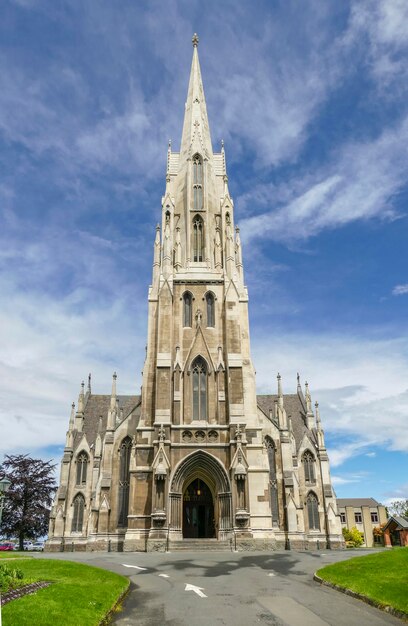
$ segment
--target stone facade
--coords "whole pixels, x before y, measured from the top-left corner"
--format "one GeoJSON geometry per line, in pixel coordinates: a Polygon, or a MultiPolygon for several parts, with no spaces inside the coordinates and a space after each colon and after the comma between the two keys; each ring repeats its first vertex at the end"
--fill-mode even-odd
{"type": "Polygon", "coordinates": [[[229,192],[224,145],[218,153],[213,152],[197,49],[198,38],[194,37],[192,64],[180,151],[168,150],[165,194],[162,199],[161,225],[157,226],[154,244],[153,277],[148,296],[148,338],[141,396],[117,396],[115,373],[110,396],[92,395],[90,379],[86,393],[83,383],[76,411],[73,405],[62,464],[60,484],[51,515],[47,550],[164,550],[170,541],[173,547],[188,539],[212,540],[244,550],[253,549],[336,547],[344,546],[317,402],[313,411],[309,389],[302,390],[298,377],[296,393],[284,396],[279,374],[276,395],[256,396],[255,372],[251,359],[248,308],[239,229],[234,225],[234,204],[229,192]]]}

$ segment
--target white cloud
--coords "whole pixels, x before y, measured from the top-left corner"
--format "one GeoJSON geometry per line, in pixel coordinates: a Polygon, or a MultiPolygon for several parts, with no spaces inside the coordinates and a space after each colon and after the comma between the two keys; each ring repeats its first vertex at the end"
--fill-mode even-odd
{"type": "Polygon", "coordinates": [[[377,0],[356,0],[352,3],[349,26],[343,42],[348,46],[356,47],[360,45],[364,47],[364,51],[367,56],[367,66],[380,87],[387,88],[393,81],[398,90],[404,87],[403,82],[407,74],[407,65],[402,53],[408,49],[408,6],[405,0],[387,0],[387,2],[377,2],[377,0]],[[395,81],[401,82],[398,86],[395,81]]]}
{"type": "Polygon", "coordinates": [[[346,475],[342,476],[336,475],[332,475],[332,482],[334,486],[359,483],[364,481],[367,479],[367,475],[363,473],[353,475],[346,475]]]}
{"type": "Polygon", "coordinates": [[[252,336],[252,351],[257,373],[258,393],[276,393],[276,378],[270,371],[281,371],[284,393],[295,393],[295,372],[299,370],[303,378],[309,382],[313,399],[319,401],[323,427],[327,435],[339,443],[329,451],[332,466],[338,466],[351,457],[368,453],[376,446],[390,450],[408,452],[408,423],[406,419],[408,412],[408,341],[406,337],[390,339],[321,333],[317,336],[298,333],[265,337],[257,331],[252,336]]]}
{"type": "MultiPolygon", "coordinates": [[[[382,219],[394,219],[397,215],[393,207],[392,199],[407,182],[407,169],[408,117],[395,128],[386,130],[375,140],[363,143],[351,142],[340,148],[333,162],[317,171],[312,179],[309,174],[304,181],[304,188],[299,194],[299,180],[294,187],[295,196],[280,208],[247,218],[241,221],[243,239],[248,240],[255,237],[267,236],[275,240],[288,241],[307,238],[317,234],[323,230],[337,228],[353,221],[378,217],[382,219]]],[[[267,195],[264,193],[265,205],[270,205],[267,201],[267,195]]]]}
{"type": "Polygon", "coordinates": [[[395,286],[392,291],[392,295],[401,295],[408,294],[408,283],[404,284],[400,284],[395,286]]]}

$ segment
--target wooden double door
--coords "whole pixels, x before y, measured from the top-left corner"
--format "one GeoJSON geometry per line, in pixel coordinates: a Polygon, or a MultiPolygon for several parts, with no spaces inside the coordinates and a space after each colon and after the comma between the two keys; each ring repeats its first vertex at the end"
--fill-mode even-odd
{"type": "Polygon", "coordinates": [[[205,482],[200,479],[195,479],[186,489],[183,496],[183,538],[211,538],[215,537],[214,503],[212,494],[205,482]]]}

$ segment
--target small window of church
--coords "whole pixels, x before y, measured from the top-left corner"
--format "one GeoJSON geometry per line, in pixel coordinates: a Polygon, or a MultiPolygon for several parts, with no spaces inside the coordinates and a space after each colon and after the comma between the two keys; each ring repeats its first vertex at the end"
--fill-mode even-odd
{"type": "Polygon", "coordinates": [[[87,476],[88,456],[85,452],[81,452],[77,457],[76,480],[76,485],[85,485],[87,480],[87,476]]]}
{"type": "Polygon", "coordinates": [[[72,532],[81,532],[83,527],[84,512],[85,504],[85,500],[82,494],[78,494],[74,499],[73,504],[73,510],[72,529],[71,527],[72,532]]]}
{"type": "Polygon", "coordinates": [[[203,209],[203,184],[202,159],[197,153],[193,158],[193,206],[195,211],[199,211],[203,209]]]}
{"type": "Polygon", "coordinates": [[[206,296],[207,318],[207,327],[214,327],[215,325],[215,302],[214,297],[212,293],[208,293],[206,296]]]}
{"type": "Polygon", "coordinates": [[[305,480],[308,483],[315,483],[315,459],[311,452],[306,451],[303,456],[303,461],[305,480]]]}
{"type": "Polygon", "coordinates": [[[307,506],[309,526],[309,530],[320,530],[320,522],[318,508],[318,499],[314,493],[309,493],[307,497],[307,506]]]}
{"type": "Polygon", "coordinates": [[[118,508],[119,512],[118,519],[118,526],[123,527],[127,527],[127,522],[129,502],[130,472],[129,472],[132,441],[130,437],[126,437],[122,442],[119,451],[120,456],[119,479],[119,504],[118,508]]]}
{"type": "Polygon", "coordinates": [[[192,297],[191,293],[187,292],[183,295],[183,326],[186,327],[191,327],[192,325],[192,297]]]}
{"type": "Polygon", "coordinates": [[[196,215],[193,221],[193,262],[202,262],[204,258],[204,224],[200,215],[196,215]]]}
{"type": "Polygon", "coordinates": [[[207,420],[207,369],[205,361],[201,357],[197,357],[193,364],[192,371],[193,397],[193,420],[207,420]]]}

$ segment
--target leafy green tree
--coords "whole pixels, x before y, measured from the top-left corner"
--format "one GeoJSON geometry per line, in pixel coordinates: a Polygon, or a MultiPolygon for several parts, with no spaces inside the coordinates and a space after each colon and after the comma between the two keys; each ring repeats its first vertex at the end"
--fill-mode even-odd
{"type": "Polygon", "coordinates": [[[8,537],[18,537],[20,550],[24,549],[23,543],[25,539],[33,539],[45,535],[48,530],[49,513],[56,487],[54,465],[49,461],[44,461],[40,459],[34,459],[26,455],[6,455],[4,460],[0,467],[0,478],[5,476],[12,482],[4,502],[3,516],[0,531],[8,537]]]}

